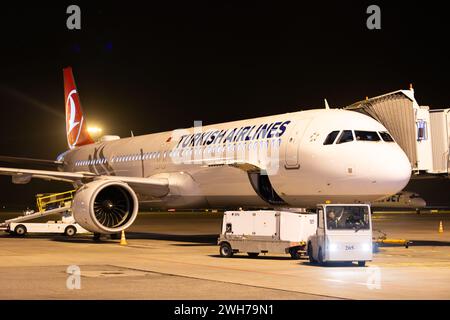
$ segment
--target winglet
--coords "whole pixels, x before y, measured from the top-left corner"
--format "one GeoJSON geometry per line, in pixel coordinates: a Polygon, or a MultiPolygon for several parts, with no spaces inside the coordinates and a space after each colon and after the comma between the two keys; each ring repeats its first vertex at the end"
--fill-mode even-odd
{"type": "Polygon", "coordinates": [[[64,83],[65,103],[66,125],[66,132],[68,145],[70,149],[80,146],[93,143],[94,142],[88,132],[76,86],[71,67],[63,68],[64,83]]]}
{"type": "Polygon", "coordinates": [[[324,98],[325,108],[326,109],[330,109],[329,105],[326,98],[325,100],[324,98]]]}

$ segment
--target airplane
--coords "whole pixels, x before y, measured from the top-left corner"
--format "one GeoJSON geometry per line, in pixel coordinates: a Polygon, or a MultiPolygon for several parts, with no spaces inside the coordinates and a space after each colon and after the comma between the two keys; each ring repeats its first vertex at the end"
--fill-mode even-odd
{"type": "Polygon", "coordinates": [[[339,109],[331,109],[326,101],[325,108],[262,117],[125,138],[108,135],[94,141],[88,131],[71,67],[63,68],[65,98],[66,134],[69,149],[60,155],[54,163],[58,170],[24,169],[1,167],[0,174],[12,176],[12,183],[27,183],[33,178],[71,182],[77,189],[73,200],[72,211],[76,222],[96,235],[105,234],[116,234],[127,228],[135,221],[139,208],[187,208],[191,209],[224,208],[313,208],[318,203],[360,203],[373,201],[396,193],[405,187],[411,177],[411,166],[406,155],[381,123],[358,112],[339,109]]]}
{"type": "Polygon", "coordinates": [[[395,194],[379,200],[372,202],[371,205],[373,209],[414,209],[418,213],[420,213],[420,209],[423,209],[427,207],[427,203],[424,199],[420,197],[420,195],[414,192],[406,191],[402,191],[395,194]]]}
{"type": "Polygon", "coordinates": [[[445,206],[428,205],[426,201],[417,193],[405,190],[392,195],[385,198],[374,201],[371,204],[373,210],[377,210],[384,211],[387,209],[394,211],[401,211],[405,209],[414,209],[415,213],[419,214],[423,211],[433,213],[437,213],[442,210],[448,211],[449,207],[445,206]]]}

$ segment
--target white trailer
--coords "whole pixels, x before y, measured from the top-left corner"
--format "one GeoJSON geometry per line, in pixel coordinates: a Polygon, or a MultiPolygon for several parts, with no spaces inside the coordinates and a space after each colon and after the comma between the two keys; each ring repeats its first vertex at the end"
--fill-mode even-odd
{"type": "Polygon", "coordinates": [[[359,266],[365,266],[366,261],[371,261],[373,256],[372,239],[372,230],[371,211],[369,205],[355,204],[322,204],[317,207],[318,222],[315,234],[310,237],[308,241],[307,250],[310,262],[323,264],[334,261],[349,262],[357,261],[359,266]]]}
{"type": "Polygon", "coordinates": [[[316,232],[317,220],[317,214],[300,214],[292,212],[276,211],[225,211],[223,218],[222,231],[218,241],[220,248],[220,255],[223,257],[231,257],[235,253],[246,252],[250,257],[255,257],[262,253],[289,253],[293,259],[298,259],[302,253],[306,254],[306,246],[309,236],[316,232]]]}

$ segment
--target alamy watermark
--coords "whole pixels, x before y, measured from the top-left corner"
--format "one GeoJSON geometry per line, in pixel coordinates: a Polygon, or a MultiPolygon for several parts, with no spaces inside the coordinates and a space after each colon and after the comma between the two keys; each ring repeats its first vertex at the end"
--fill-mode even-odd
{"type": "MultiPolygon", "coordinates": [[[[193,130],[183,129],[174,130],[171,135],[168,142],[175,141],[171,150],[163,153],[162,158],[169,157],[174,164],[221,165],[252,165],[257,168],[261,169],[261,174],[276,174],[279,168],[281,137],[285,132],[291,121],[287,120],[285,121],[276,121],[267,123],[243,125],[230,128],[219,129],[211,128],[204,130],[202,125],[202,121],[195,121],[193,130]]],[[[296,146],[293,146],[294,153],[296,153],[296,146]]]]}
{"type": "Polygon", "coordinates": [[[367,19],[366,21],[366,25],[369,30],[377,30],[381,29],[381,10],[379,6],[377,5],[371,5],[367,7],[366,13],[370,15],[367,19]]]}
{"type": "Polygon", "coordinates": [[[81,28],[81,10],[79,6],[77,5],[71,5],[67,7],[66,12],[68,14],[70,14],[67,19],[66,21],[66,25],[69,30],[80,30],[81,28]]]}
{"type": "Polygon", "coordinates": [[[381,288],[381,269],[377,266],[368,266],[370,267],[366,268],[366,272],[368,276],[367,278],[366,285],[369,290],[380,290],[381,288]]]}
{"type": "Polygon", "coordinates": [[[80,289],[81,289],[81,270],[79,266],[75,265],[71,265],[67,267],[66,272],[66,273],[70,275],[67,277],[66,284],[67,289],[71,290],[80,289]]]}

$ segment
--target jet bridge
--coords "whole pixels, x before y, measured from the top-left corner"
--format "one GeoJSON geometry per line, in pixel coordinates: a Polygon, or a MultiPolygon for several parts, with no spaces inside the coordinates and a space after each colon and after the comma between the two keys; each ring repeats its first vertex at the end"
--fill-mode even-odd
{"type": "Polygon", "coordinates": [[[449,146],[450,138],[449,133],[450,119],[448,115],[449,109],[436,110],[432,110],[427,106],[420,106],[415,99],[414,95],[414,91],[411,86],[410,90],[400,90],[360,101],[344,108],[344,109],[357,111],[370,116],[384,125],[407,155],[410,161],[413,170],[416,174],[423,173],[448,176],[449,172],[449,146]]]}
{"type": "Polygon", "coordinates": [[[430,116],[431,132],[432,144],[433,166],[433,170],[429,173],[440,174],[449,174],[450,162],[449,152],[450,140],[450,109],[440,109],[436,110],[430,110],[430,116]]]}

